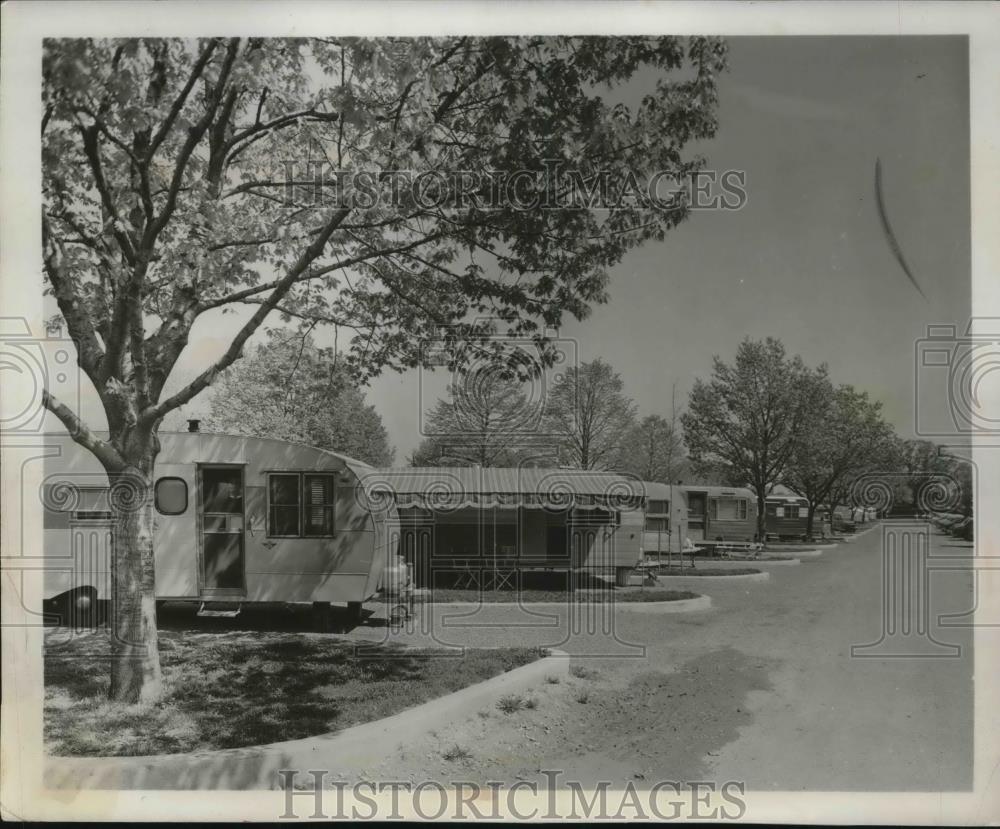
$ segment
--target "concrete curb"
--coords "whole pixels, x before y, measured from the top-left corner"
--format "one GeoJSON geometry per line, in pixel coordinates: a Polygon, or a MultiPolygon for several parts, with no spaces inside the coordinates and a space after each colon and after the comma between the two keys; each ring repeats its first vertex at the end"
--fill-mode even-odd
{"type": "Polygon", "coordinates": [[[670,602],[623,602],[615,604],[616,609],[630,612],[662,614],[691,612],[711,609],[712,605],[710,595],[700,595],[695,598],[670,602]]]}
{"type": "Polygon", "coordinates": [[[570,604],[569,602],[528,602],[521,604],[514,602],[468,602],[426,603],[433,607],[443,609],[472,607],[486,609],[496,607],[506,608],[513,607],[527,610],[534,609],[563,609],[567,608],[588,609],[611,605],[617,610],[635,610],[642,612],[680,613],[711,608],[711,598],[706,595],[699,595],[693,598],[670,601],[636,602],[632,601],[610,602],[583,602],[570,604]]]}
{"type": "Polygon", "coordinates": [[[784,559],[758,559],[752,560],[752,566],[756,567],[763,566],[790,566],[799,565],[801,562],[799,558],[795,557],[796,558],[784,559]]]}
{"type": "MultiPolygon", "coordinates": [[[[696,579],[703,582],[707,580],[711,582],[722,581],[734,581],[738,580],[747,581],[766,581],[770,579],[770,574],[765,571],[749,574],[736,574],[712,576],[700,576],[677,574],[658,575],[658,579],[696,579]]],[[[704,568],[708,570],[712,568],[704,568]]]]}
{"type": "Polygon", "coordinates": [[[296,740],[251,747],[184,754],[102,758],[52,757],[45,758],[45,786],[55,789],[135,789],[234,790],[283,788],[279,769],[295,769],[309,782],[308,769],[323,769],[335,772],[349,756],[353,765],[374,765],[407,743],[487,707],[492,708],[499,696],[523,691],[542,683],[547,676],[569,676],[569,653],[548,648],[549,655],[531,663],[403,711],[389,717],[326,734],[296,740]]]}

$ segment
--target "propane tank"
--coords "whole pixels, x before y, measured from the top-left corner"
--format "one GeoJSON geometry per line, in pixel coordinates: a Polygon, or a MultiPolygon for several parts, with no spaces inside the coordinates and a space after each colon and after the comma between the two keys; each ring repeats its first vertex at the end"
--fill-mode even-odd
{"type": "Polygon", "coordinates": [[[389,563],[383,572],[382,579],[383,589],[387,596],[402,596],[409,592],[412,588],[410,569],[402,556],[396,555],[393,562],[389,563]]]}

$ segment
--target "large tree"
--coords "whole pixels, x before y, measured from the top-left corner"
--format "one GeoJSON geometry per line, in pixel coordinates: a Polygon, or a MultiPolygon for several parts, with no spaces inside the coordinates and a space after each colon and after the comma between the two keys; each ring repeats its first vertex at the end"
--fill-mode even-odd
{"type": "Polygon", "coordinates": [[[787,467],[782,476],[783,483],[808,501],[807,535],[812,535],[816,507],[829,501],[831,493],[838,490],[838,485],[851,481],[864,472],[883,465],[894,436],[892,428],[883,419],[880,402],[871,400],[866,392],[859,392],[849,385],[834,387],[827,381],[813,384],[813,403],[810,407],[810,416],[801,430],[787,467]]]}
{"type": "Polygon", "coordinates": [[[803,429],[814,413],[818,391],[827,383],[825,366],[814,370],[807,367],[799,356],[789,357],[782,343],[772,337],[760,342],[747,338],[740,344],[733,364],[728,364],[717,356],[713,358],[713,373],[708,381],[697,379],[691,392],[687,411],[681,417],[686,443],[693,463],[727,467],[754,490],[758,506],[757,535],[760,540],[766,537],[765,497],[784,475],[803,429]]]}
{"type": "Polygon", "coordinates": [[[622,454],[622,470],[637,476],[643,480],[667,483],[675,483],[685,475],[687,464],[684,454],[683,438],[677,425],[663,416],[654,414],[643,418],[624,436],[622,454]]]}
{"type": "Polygon", "coordinates": [[[413,466],[510,466],[539,460],[539,453],[550,454],[550,448],[534,438],[541,417],[540,404],[532,400],[528,390],[517,378],[506,377],[502,372],[483,367],[465,374],[449,386],[445,397],[438,400],[424,415],[423,431],[426,436],[410,458],[413,466]]]}
{"type": "Polygon", "coordinates": [[[274,313],[321,320],[350,335],[344,363],[358,379],[425,361],[425,340],[440,338],[455,364],[504,350],[492,344],[497,333],[533,338],[551,358],[545,331],[605,300],[608,270],[633,246],[661,238],[689,212],[683,196],[666,206],[633,197],[635,188],[665,169],[680,180],[705,164],[702,158],[683,155],[687,143],[716,133],[716,75],[725,65],[725,43],[709,38],[457,37],[371,40],[332,37],[307,39],[51,39],[44,42],[42,121],[44,273],[76,347],[78,362],[101,400],[109,434],[106,439],[48,392],[43,403],[105,467],[115,501],[111,698],[149,701],[162,693],[155,618],[151,478],[162,418],[194,398],[239,357],[249,338],[274,313]],[[244,309],[241,325],[222,355],[177,389],[166,384],[199,317],[220,309],[244,309]],[[585,184],[612,181],[600,211],[565,198],[566,182],[585,184]],[[604,95],[642,71],[651,88],[635,106],[605,101],[604,95]],[[402,182],[392,171],[418,171],[421,187],[402,182]]]}
{"type": "Polygon", "coordinates": [[[636,405],[625,393],[622,377],[607,363],[599,358],[593,361],[570,367],[557,378],[548,394],[546,402],[546,431],[551,433],[556,443],[561,461],[566,465],[581,469],[619,469],[622,465],[625,439],[635,423],[636,405]]]}
{"type": "Polygon", "coordinates": [[[212,389],[211,408],[206,426],[214,431],[274,438],[304,443],[344,454],[375,466],[390,466],[394,454],[380,416],[367,401],[333,349],[317,347],[308,334],[279,329],[268,332],[267,342],[225,371],[212,389]]]}

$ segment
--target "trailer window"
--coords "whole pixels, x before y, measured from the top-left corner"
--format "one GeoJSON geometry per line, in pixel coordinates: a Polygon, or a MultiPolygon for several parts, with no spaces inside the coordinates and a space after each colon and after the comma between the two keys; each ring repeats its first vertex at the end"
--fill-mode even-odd
{"type": "Polygon", "coordinates": [[[647,508],[647,514],[659,515],[668,514],[669,512],[669,501],[665,500],[649,500],[647,508]]]}
{"type": "Polygon", "coordinates": [[[113,517],[108,500],[108,489],[101,487],[71,487],[74,497],[67,499],[67,504],[73,505],[70,510],[72,521],[108,521],[113,517]]]}
{"type": "Polygon", "coordinates": [[[331,474],[309,473],[269,473],[268,478],[268,536],[279,537],[328,537],[334,534],[335,475],[331,474]]]}
{"type": "Polygon", "coordinates": [[[154,501],[157,511],[165,515],[178,515],[186,512],[188,500],[188,490],[186,482],[182,479],[177,477],[162,477],[155,483],[154,494],[154,501]]]}
{"type": "Polygon", "coordinates": [[[718,520],[745,520],[747,516],[747,499],[725,498],[718,498],[710,500],[710,518],[718,520]]]}
{"type": "Polygon", "coordinates": [[[269,501],[268,536],[288,536],[297,537],[301,534],[299,521],[301,505],[300,488],[300,476],[296,474],[270,474],[269,479],[269,501]]]}
{"type": "Polygon", "coordinates": [[[304,512],[304,536],[333,536],[334,486],[333,475],[325,474],[304,475],[304,489],[306,501],[304,512]]]}

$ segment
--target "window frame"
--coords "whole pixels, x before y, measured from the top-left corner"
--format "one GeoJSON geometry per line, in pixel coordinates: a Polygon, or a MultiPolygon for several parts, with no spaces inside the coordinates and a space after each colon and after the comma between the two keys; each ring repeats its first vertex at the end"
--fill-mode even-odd
{"type": "Polygon", "coordinates": [[[669,499],[660,499],[649,499],[646,514],[653,517],[668,516],[670,515],[670,503],[669,499]],[[654,505],[662,505],[663,509],[654,508],[654,505]]]}
{"type": "Polygon", "coordinates": [[[161,515],[170,516],[180,515],[186,513],[190,502],[189,486],[185,479],[177,476],[161,476],[154,483],[153,501],[155,510],[161,515]],[[183,485],[184,499],[184,504],[182,509],[178,511],[166,511],[160,507],[159,498],[159,487],[164,482],[171,482],[178,481],[183,485]]]}
{"type": "Polygon", "coordinates": [[[265,488],[266,496],[265,537],[279,539],[316,539],[337,537],[336,508],[338,470],[267,470],[265,474],[266,484],[265,488]],[[306,510],[315,505],[307,504],[306,493],[306,476],[313,477],[328,477],[331,482],[330,502],[319,505],[330,511],[330,533],[306,532],[306,510]],[[273,504],[271,481],[274,476],[282,476],[295,478],[297,487],[297,503],[273,504]],[[297,532],[293,534],[281,534],[273,531],[272,511],[275,507],[288,508],[296,506],[298,519],[297,532]]]}
{"type": "Polygon", "coordinates": [[[727,522],[730,521],[744,521],[748,519],[749,511],[749,504],[748,499],[737,496],[729,496],[728,495],[709,499],[709,516],[711,520],[727,522]],[[730,518],[719,518],[719,502],[722,500],[731,501],[735,504],[734,516],[730,518]]]}

